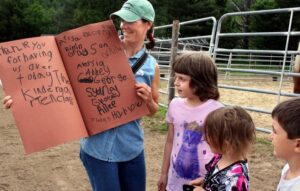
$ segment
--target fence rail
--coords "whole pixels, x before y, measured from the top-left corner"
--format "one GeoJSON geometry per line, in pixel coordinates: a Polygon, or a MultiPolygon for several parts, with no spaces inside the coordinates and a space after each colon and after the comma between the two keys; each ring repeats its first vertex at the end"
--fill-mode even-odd
{"type": "MultiPolygon", "coordinates": [[[[299,97],[300,95],[283,91],[282,87],[283,81],[292,77],[300,77],[300,73],[294,73],[293,68],[296,56],[300,55],[300,51],[292,50],[288,50],[289,41],[291,36],[300,36],[300,31],[291,31],[291,27],[294,15],[294,12],[300,12],[300,7],[295,8],[266,10],[242,12],[230,13],[224,14],[218,21],[213,17],[209,17],[183,22],[180,23],[180,28],[189,25],[197,24],[197,25],[211,22],[211,34],[207,35],[178,38],[178,53],[187,50],[208,51],[218,66],[218,71],[222,74],[225,79],[229,79],[235,75],[239,75],[242,77],[247,75],[262,76],[272,76],[274,80],[278,80],[279,84],[276,90],[271,90],[241,87],[232,85],[219,84],[219,88],[236,91],[253,92],[261,94],[272,95],[278,96],[277,99],[277,104],[282,96],[291,97],[299,97]],[[286,31],[258,32],[253,31],[241,33],[234,33],[230,32],[226,33],[221,32],[222,25],[224,20],[234,16],[256,15],[267,14],[280,14],[283,13],[289,13],[289,24],[286,31]],[[286,42],[284,50],[234,49],[219,47],[220,38],[237,37],[262,37],[272,37],[279,36],[286,37],[286,42]]],[[[162,73],[161,78],[162,81],[169,81],[168,75],[170,71],[169,62],[170,62],[171,44],[171,37],[157,37],[157,45],[154,50],[150,52],[157,60],[159,64],[162,73]]],[[[271,111],[254,106],[242,106],[246,109],[250,111],[266,114],[270,114],[271,111]]],[[[171,24],[162,26],[155,27],[155,32],[169,28],[173,28],[171,24]]],[[[269,129],[258,127],[257,130],[268,133],[270,133],[269,129]]],[[[159,94],[168,95],[167,91],[161,89],[159,94]]],[[[160,103],[161,106],[167,107],[167,103],[160,103]]]]}

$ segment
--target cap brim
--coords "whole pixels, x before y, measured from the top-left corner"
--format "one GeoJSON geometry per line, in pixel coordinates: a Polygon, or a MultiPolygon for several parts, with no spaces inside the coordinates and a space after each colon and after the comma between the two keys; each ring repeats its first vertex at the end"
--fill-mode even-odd
{"type": "Polygon", "coordinates": [[[115,16],[117,16],[124,20],[124,21],[129,22],[134,22],[141,19],[139,16],[132,12],[128,10],[120,9],[122,10],[120,10],[116,12],[111,14],[110,17],[113,18],[115,16]]]}

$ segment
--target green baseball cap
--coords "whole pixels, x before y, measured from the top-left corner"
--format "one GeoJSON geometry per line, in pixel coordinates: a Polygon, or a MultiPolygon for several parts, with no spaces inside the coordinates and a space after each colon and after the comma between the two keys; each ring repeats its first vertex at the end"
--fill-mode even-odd
{"type": "Polygon", "coordinates": [[[138,20],[143,19],[149,21],[154,22],[155,14],[154,8],[153,7],[151,3],[147,0],[129,0],[125,2],[120,10],[113,13],[109,16],[112,18],[115,16],[117,16],[128,22],[134,22],[138,20]]]}

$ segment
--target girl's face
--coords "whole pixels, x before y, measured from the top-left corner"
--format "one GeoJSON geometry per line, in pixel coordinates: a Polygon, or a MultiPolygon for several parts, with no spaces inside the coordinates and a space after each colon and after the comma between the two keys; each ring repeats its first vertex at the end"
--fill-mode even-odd
{"type": "Polygon", "coordinates": [[[179,96],[183,98],[193,98],[197,97],[194,92],[195,92],[193,88],[190,87],[190,85],[191,77],[187,75],[178,73],[175,73],[175,79],[174,84],[179,96]]]}
{"type": "Polygon", "coordinates": [[[273,152],[276,157],[283,159],[288,159],[294,151],[295,145],[295,141],[290,139],[288,139],[288,136],[286,132],[281,126],[276,119],[273,119],[272,126],[273,131],[272,131],[271,135],[272,143],[274,147],[274,151],[273,152]]]}
{"type": "Polygon", "coordinates": [[[215,144],[212,144],[211,139],[210,137],[206,135],[205,137],[205,141],[206,141],[210,148],[212,153],[217,154],[225,154],[217,147],[213,145],[215,144]]]}
{"type": "Polygon", "coordinates": [[[120,26],[124,36],[124,42],[129,44],[136,43],[144,42],[144,40],[146,36],[147,31],[150,29],[152,24],[149,22],[144,22],[141,20],[140,20],[133,22],[127,22],[123,20],[122,19],[120,26]]]}
{"type": "Polygon", "coordinates": [[[216,149],[210,141],[210,137],[209,136],[205,136],[205,140],[209,146],[210,148],[212,153],[216,154],[220,154],[218,150],[219,149],[216,149]]]}

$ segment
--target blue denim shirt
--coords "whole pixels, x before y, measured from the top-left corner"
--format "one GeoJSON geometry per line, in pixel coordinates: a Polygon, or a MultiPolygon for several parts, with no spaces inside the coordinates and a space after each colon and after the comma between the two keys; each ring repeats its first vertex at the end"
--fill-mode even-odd
{"type": "MultiPolygon", "coordinates": [[[[144,133],[142,128],[140,125],[140,119],[138,119],[119,126],[98,134],[85,138],[81,139],[80,144],[82,150],[86,153],[93,157],[104,161],[115,162],[129,161],[139,155],[143,151],[144,147],[144,133]]],[[[155,70],[155,66],[156,60],[149,54],[144,64],[138,71],[135,76],[136,82],[139,83],[145,83],[150,86],[154,77],[155,70]]],[[[129,58],[130,65],[132,66],[142,55],[145,51],[145,48],[143,48],[133,56],[129,58]]]]}

